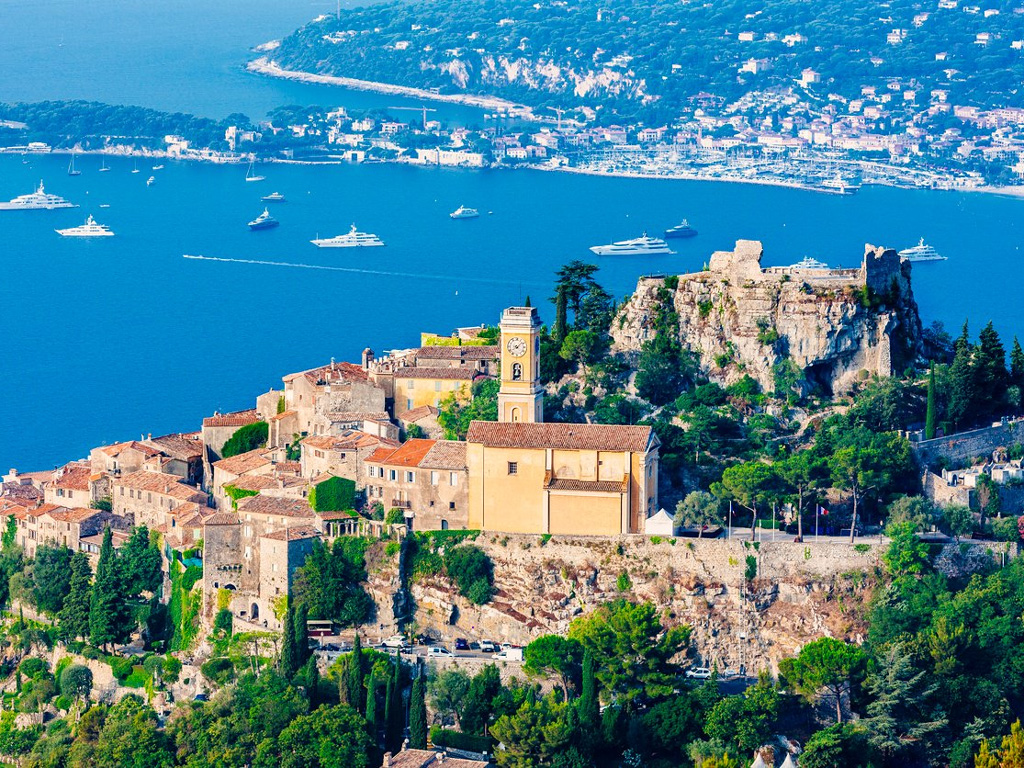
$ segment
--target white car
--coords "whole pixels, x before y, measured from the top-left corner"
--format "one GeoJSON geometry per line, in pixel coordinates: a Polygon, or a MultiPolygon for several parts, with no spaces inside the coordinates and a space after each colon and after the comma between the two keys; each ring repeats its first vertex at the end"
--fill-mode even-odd
{"type": "Polygon", "coordinates": [[[456,656],[450,651],[443,647],[433,647],[428,650],[427,657],[430,658],[453,658],[456,656]]]}
{"type": "Polygon", "coordinates": [[[498,647],[493,641],[487,640],[481,640],[480,643],[480,651],[487,653],[493,653],[497,651],[498,647]]]}
{"type": "Polygon", "coordinates": [[[685,672],[685,676],[692,679],[706,680],[712,676],[712,670],[707,667],[690,667],[685,672]]]}
{"type": "Polygon", "coordinates": [[[400,634],[396,634],[382,641],[380,646],[388,648],[396,648],[400,649],[405,647],[408,645],[405,637],[400,634]]]}

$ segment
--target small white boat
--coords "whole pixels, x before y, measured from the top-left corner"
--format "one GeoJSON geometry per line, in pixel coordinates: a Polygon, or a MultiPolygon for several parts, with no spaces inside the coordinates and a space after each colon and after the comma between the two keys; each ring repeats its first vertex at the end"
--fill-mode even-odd
{"type": "Polygon", "coordinates": [[[147,180],[146,182],[147,186],[152,186],[155,182],[155,178],[154,176],[150,176],[147,180]]]}
{"type": "Polygon", "coordinates": [[[378,247],[386,245],[376,235],[368,233],[363,233],[358,231],[355,224],[352,224],[350,231],[346,234],[324,239],[319,238],[309,241],[313,244],[321,248],[378,247]]]}
{"type": "Polygon", "coordinates": [[[101,167],[98,172],[108,172],[111,170],[109,166],[106,165],[105,158],[101,160],[101,167]]]}
{"type": "Polygon", "coordinates": [[[75,168],[75,157],[74,153],[72,153],[70,161],[67,172],[68,176],[76,176],[81,175],[81,171],[75,168]]]}
{"type": "Polygon", "coordinates": [[[256,182],[265,180],[265,176],[256,174],[254,170],[254,161],[250,161],[249,167],[248,167],[245,180],[248,182],[256,182]]]}
{"type": "Polygon", "coordinates": [[[77,227],[54,230],[60,235],[66,237],[107,237],[115,235],[108,226],[97,223],[90,214],[84,224],[77,227]]]}
{"type": "Polygon", "coordinates": [[[136,159],[133,170],[131,172],[132,174],[136,174],[140,173],[140,171],[137,166],[137,161],[136,159]]]}
{"type": "Polygon", "coordinates": [[[266,202],[287,202],[285,197],[282,193],[274,192],[267,195],[261,197],[261,201],[266,202]]]}
{"type": "Polygon", "coordinates": [[[479,212],[477,209],[461,206],[453,212],[449,214],[450,218],[455,219],[466,219],[479,217],[479,212]]]}
{"type": "Polygon", "coordinates": [[[162,164],[158,164],[153,166],[152,165],[152,170],[156,171],[164,169],[165,166],[162,164]]]}

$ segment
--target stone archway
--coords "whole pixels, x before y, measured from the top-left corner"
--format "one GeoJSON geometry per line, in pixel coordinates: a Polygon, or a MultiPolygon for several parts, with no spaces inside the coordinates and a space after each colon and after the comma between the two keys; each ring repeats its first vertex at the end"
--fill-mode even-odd
{"type": "Polygon", "coordinates": [[[255,620],[259,618],[259,607],[255,602],[251,604],[251,612],[250,614],[251,620],[255,620]]]}

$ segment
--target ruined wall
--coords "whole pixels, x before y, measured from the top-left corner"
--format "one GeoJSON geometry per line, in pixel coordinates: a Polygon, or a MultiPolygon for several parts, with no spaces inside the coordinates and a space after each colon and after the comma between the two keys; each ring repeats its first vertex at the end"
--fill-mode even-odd
{"type": "Polygon", "coordinates": [[[873,571],[880,558],[876,543],[814,542],[762,542],[757,546],[735,540],[662,539],[657,544],[649,537],[552,537],[483,534],[474,542],[488,553],[494,564],[497,593],[490,604],[475,607],[459,596],[444,578],[412,584],[416,631],[432,631],[446,638],[459,636],[525,645],[540,634],[566,632],[572,619],[618,597],[652,601],[664,609],[667,622],[691,624],[696,652],[701,660],[749,672],[775,667],[780,659],[795,653],[804,642],[826,634],[856,640],[864,633],[853,610],[867,591],[869,579],[864,573],[873,571]],[[747,558],[752,557],[758,573],[754,581],[746,581],[747,558]],[[621,574],[626,573],[631,586],[623,592],[618,589],[621,574]]]}
{"type": "MultiPolygon", "coordinates": [[[[698,354],[702,366],[712,379],[728,383],[750,373],[768,392],[774,389],[774,368],[781,360],[792,359],[810,382],[834,391],[846,390],[864,372],[888,377],[914,357],[920,345],[921,327],[910,284],[910,266],[901,264],[897,252],[867,245],[860,269],[844,270],[780,268],[761,269],[762,246],[760,242],[740,240],[734,250],[713,253],[707,271],[679,276],[671,297],[678,316],[682,346],[698,354]]],[[[611,330],[616,350],[635,354],[653,333],[652,324],[658,291],[665,286],[665,278],[641,278],[633,296],[613,322],[611,330]]]]}
{"type": "Polygon", "coordinates": [[[1024,443],[1024,420],[1016,420],[994,426],[913,443],[912,446],[921,464],[928,466],[936,465],[940,460],[945,460],[951,466],[961,466],[979,456],[989,457],[998,448],[1024,443]]]}

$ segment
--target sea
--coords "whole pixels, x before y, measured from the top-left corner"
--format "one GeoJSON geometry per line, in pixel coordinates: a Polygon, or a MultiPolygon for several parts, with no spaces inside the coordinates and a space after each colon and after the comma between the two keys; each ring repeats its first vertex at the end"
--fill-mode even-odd
{"type": "MultiPolygon", "coordinates": [[[[107,158],[111,171],[101,174],[98,156],[78,156],[79,176],[67,176],[67,155],[0,155],[0,200],[30,192],[38,183],[81,206],[73,210],[0,213],[0,469],[47,470],[104,443],[198,428],[204,415],[252,406],[256,395],[279,386],[282,375],[336,360],[357,360],[366,346],[377,353],[418,345],[421,332],[448,333],[457,326],[497,322],[503,308],[530,299],[550,322],[553,273],[570,259],[590,260],[601,266],[597,278],[616,297],[628,296],[640,275],[699,271],[714,250],[730,249],[738,238],[763,241],[766,265],[786,265],[810,256],[836,266],[857,266],[867,243],[905,249],[923,237],[950,260],[914,266],[914,290],[925,324],[940,320],[954,335],[968,317],[974,333],[991,319],[1009,344],[1014,334],[1024,335],[1024,304],[1020,300],[1024,200],[988,194],[868,187],[849,197],[750,184],[602,177],[528,170],[470,171],[390,165],[261,165],[262,182],[245,182],[245,167],[179,162],[107,158]],[[595,258],[587,247],[660,231],[686,217],[699,231],[697,238],[674,242],[676,255],[640,258],[595,258]],[[384,249],[317,249],[309,240],[346,233],[352,224],[385,240],[384,249]],[[79,225],[89,213],[117,235],[90,242],[59,237],[53,229],[79,225]],[[259,198],[276,190],[288,200],[269,207],[280,227],[253,233],[245,225],[266,206],[259,198]],[[478,208],[480,218],[455,221],[447,215],[461,204],[478,208]]],[[[237,111],[258,119],[280,104],[315,104],[359,109],[420,103],[379,94],[263,78],[242,69],[253,47],[331,9],[330,4],[271,0],[180,0],[163,3],[0,0],[0,101],[82,98],[220,117],[237,111]]],[[[469,124],[484,117],[470,108],[437,103],[441,119],[469,124]]]]}

